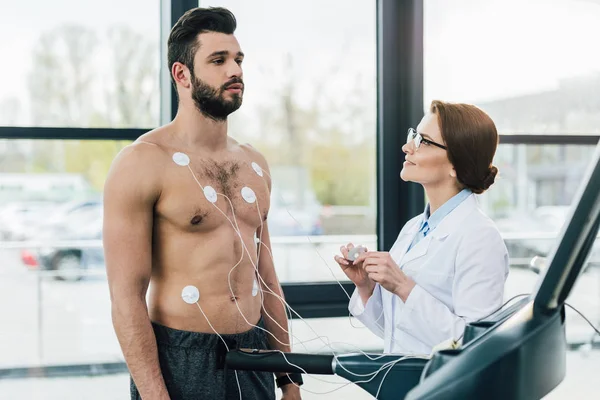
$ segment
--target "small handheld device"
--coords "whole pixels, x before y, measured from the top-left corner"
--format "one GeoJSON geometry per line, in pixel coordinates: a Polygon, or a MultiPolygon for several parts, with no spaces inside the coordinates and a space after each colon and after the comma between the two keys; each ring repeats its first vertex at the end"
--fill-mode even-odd
{"type": "Polygon", "coordinates": [[[367,249],[365,247],[361,246],[357,246],[348,251],[348,260],[351,261],[355,261],[359,254],[367,251],[367,249]]]}

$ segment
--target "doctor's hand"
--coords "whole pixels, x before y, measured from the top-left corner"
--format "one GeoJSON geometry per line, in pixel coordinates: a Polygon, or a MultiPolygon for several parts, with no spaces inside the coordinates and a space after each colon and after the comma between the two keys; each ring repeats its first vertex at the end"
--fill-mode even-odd
{"type": "Polygon", "coordinates": [[[353,264],[348,259],[348,252],[355,247],[352,243],[349,243],[345,246],[341,246],[340,249],[342,256],[337,255],[334,257],[335,261],[339,264],[345,274],[357,287],[370,288],[375,286],[375,283],[368,277],[368,273],[363,269],[362,262],[353,264]]]}
{"type": "Polygon", "coordinates": [[[355,261],[355,265],[362,265],[362,267],[370,279],[379,284],[388,291],[397,295],[405,302],[416,283],[402,271],[392,258],[388,252],[366,252],[360,254],[355,261]]]}

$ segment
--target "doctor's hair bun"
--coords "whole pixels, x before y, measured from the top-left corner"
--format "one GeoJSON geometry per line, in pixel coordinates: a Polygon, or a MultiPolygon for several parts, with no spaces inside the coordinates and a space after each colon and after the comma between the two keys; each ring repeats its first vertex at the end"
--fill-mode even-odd
{"type": "Polygon", "coordinates": [[[457,182],[477,194],[481,194],[494,183],[498,170],[492,163],[498,145],[499,137],[495,124],[488,114],[474,105],[461,103],[450,103],[436,100],[431,103],[430,112],[437,116],[442,138],[447,148],[447,155],[456,172],[457,182]]]}
{"type": "Polygon", "coordinates": [[[488,174],[486,177],[483,182],[483,189],[486,190],[495,182],[495,178],[498,172],[498,168],[492,165],[489,170],[488,174]]]}
{"type": "Polygon", "coordinates": [[[486,190],[494,183],[496,176],[498,172],[498,168],[492,165],[489,168],[486,176],[478,181],[474,182],[460,182],[464,185],[474,193],[479,194],[483,193],[486,190]]]}

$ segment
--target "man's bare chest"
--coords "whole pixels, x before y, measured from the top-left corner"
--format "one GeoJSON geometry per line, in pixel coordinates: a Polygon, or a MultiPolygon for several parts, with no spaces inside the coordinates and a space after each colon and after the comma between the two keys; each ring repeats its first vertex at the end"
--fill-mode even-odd
{"type": "Polygon", "coordinates": [[[270,203],[267,178],[262,169],[256,162],[243,158],[212,159],[208,158],[174,156],[174,163],[165,172],[164,188],[157,209],[160,215],[185,229],[211,229],[224,223],[231,224],[242,224],[256,229],[266,218],[270,203]]]}

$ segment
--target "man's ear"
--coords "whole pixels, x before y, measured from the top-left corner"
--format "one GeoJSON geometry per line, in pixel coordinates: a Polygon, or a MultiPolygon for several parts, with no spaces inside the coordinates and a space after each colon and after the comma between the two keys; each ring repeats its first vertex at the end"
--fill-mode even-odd
{"type": "Polygon", "coordinates": [[[172,76],[177,85],[186,88],[191,88],[191,76],[189,68],[183,64],[179,62],[175,62],[172,66],[171,71],[172,76]]]}

